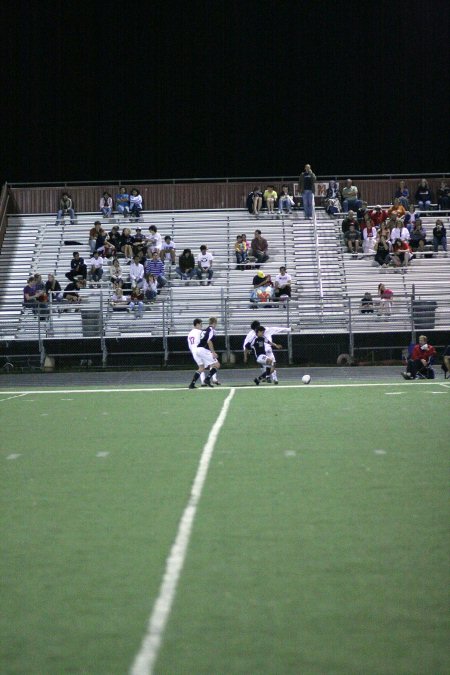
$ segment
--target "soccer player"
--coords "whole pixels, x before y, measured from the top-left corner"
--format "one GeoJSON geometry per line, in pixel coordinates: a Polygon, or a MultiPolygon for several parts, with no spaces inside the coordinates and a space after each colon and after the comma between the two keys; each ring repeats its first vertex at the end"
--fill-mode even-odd
{"type": "MultiPolygon", "coordinates": [[[[216,334],[217,319],[214,317],[209,318],[209,324],[207,329],[201,331],[199,342],[197,346],[196,354],[199,360],[196,359],[197,364],[202,365],[204,370],[209,368],[209,373],[205,376],[205,386],[213,387],[211,380],[216,373],[220,366],[217,355],[214,349],[213,341],[216,334]]],[[[195,373],[189,388],[191,389],[195,388],[195,383],[200,377],[201,371],[197,370],[195,373]]]]}
{"type": "MultiPolygon", "coordinates": [[[[200,341],[202,330],[202,319],[196,318],[193,322],[193,328],[187,336],[188,345],[191,352],[192,356],[198,367],[198,371],[200,374],[201,386],[208,386],[204,384],[205,376],[205,369],[200,359],[197,355],[197,347],[200,341]]],[[[220,385],[217,379],[217,374],[215,374],[211,381],[216,385],[220,385]]],[[[189,388],[195,388],[195,383],[193,387],[189,388]]],[[[194,383],[197,380],[193,380],[194,383]]]]}
{"type": "MultiPolygon", "coordinates": [[[[243,346],[244,354],[244,363],[247,362],[248,353],[249,353],[245,346],[249,342],[251,342],[256,335],[256,330],[260,325],[260,321],[256,320],[251,323],[251,329],[244,340],[243,346]]],[[[291,332],[291,327],[266,327],[264,335],[271,341],[273,334],[287,333],[291,332]]],[[[273,361],[273,365],[274,369],[272,373],[271,378],[274,384],[278,385],[278,380],[276,368],[276,359],[269,342],[266,345],[266,353],[273,361]]],[[[265,372],[265,367],[262,365],[262,372],[265,372]]]]}
{"type": "Polygon", "coordinates": [[[281,348],[281,345],[272,342],[264,335],[266,328],[260,325],[256,329],[256,335],[251,341],[246,343],[245,347],[247,351],[253,351],[257,363],[264,368],[264,372],[254,379],[255,384],[258,386],[263,379],[270,381],[272,371],[273,371],[274,358],[267,355],[266,350],[266,345],[269,343],[270,347],[281,348]]]}

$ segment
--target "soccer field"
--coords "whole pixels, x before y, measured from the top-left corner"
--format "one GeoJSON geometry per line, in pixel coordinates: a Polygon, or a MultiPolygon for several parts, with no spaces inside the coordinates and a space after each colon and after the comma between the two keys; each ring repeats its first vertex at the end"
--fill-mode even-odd
{"type": "Polygon", "coordinates": [[[404,383],[314,386],[309,384],[222,387],[192,391],[175,386],[156,388],[14,389],[0,391],[2,485],[1,538],[2,554],[1,673],[57,675],[68,673],[96,675],[197,674],[442,674],[450,672],[448,641],[448,568],[449,559],[448,454],[450,431],[450,386],[436,381],[404,383]]]}

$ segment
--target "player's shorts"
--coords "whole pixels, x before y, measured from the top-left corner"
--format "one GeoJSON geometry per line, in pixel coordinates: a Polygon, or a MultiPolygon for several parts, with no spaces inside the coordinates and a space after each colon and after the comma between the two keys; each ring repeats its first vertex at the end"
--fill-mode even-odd
{"type": "Polygon", "coordinates": [[[270,348],[266,348],[266,356],[271,359],[272,359],[273,364],[275,364],[276,360],[274,352],[273,353],[271,346],[270,348]]]}
{"type": "Polygon", "coordinates": [[[198,347],[196,354],[200,362],[196,360],[199,365],[203,365],[206,368],[212,365],[216,360],[211,351],[202,347],[198,347]]]}
{"type": "Polygon", "coordinates": [[[193,349],[191,349],[192,356],[197,365],[199,366],[203,365],[201,360],[197,354],[197,349],[195,348],[193,349]]]}
{"type": "Polygon", "coordinates": [[[271,357],[266,354],[262,354],[257,357],[257,363],[262,366],[266,366],[267,364],[267,359],[271,357]]]}

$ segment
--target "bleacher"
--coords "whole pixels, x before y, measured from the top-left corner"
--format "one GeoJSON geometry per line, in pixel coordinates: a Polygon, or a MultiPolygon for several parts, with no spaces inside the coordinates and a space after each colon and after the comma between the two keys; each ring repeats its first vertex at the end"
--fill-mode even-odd
{"type": "MultiPolygon", "coordinates": [[[[109,302],[111,291],[106,265],[100,288],[87,288],[80,291],[82,297],[81,312],[72,307],[63,312],[53,311],[49,320],[38,321],[31,311],[22,307],[22,290],[30,274],[39,272],[45,282],[47,273],[54,273],[64,290],[73,250],[78,250],[85,260],[89,259],[88,232],[99,215],[94,213],[77,214],[76,224],[71,225],[68,219],[56,227],[54,215],[10,216],[0,257],[0,337],[8,340],[47,337],[75,338],[101,332],[108,337],[163,335],[186,335],[197,315],[205,318],[210,315],[227,316],[229,334],[243,334],[255,315],[249,299],[255,269],[238,270],[233,249],[237,234],[246,233],[249,241],[257,227],[269,242],[270,258],[263,269],[274,277],[283,263],[293,278],[292,299],[286,308],[275,301],[264,306],[272,324],[290,325],[295,332],[348,332],[350,319],[354,331],[407,330],[411,328],[409,297],[413,292],[418,300],[436,296],[437,289],[445,301],[439,301],[436,313],[436,326],[448,327],[450,299],[450,260],[441,254],[432,258],[416,258],[404,274],[375,267],[371,256],[360,256],[356,260],[344,250],[339,219],[332,219],[319,207],[312,222],[305,220],[301,211],[287,217],[270,216],[264,213],[257,219],[241,209],[208,211],[144,212],[139,224],[145,234],[150,225],[156,225],[161,235],[171,234],[175,242],[178,256],[184,248],[190,248],[196,258],[201,244],[206,244],[214,257],[213,285],[206,286],[195,280],[188,284],[177,277],[174,266],[166,263],[166,275],[170,283],[161,293],[156,303],[146,306],[143,318],[138,320],[125,311],[113,310],[109,302]],[[379,282],[386,283],[394,292],[394,308],[391,317],[363,315],[359,313],[359,301],[366,290],[375,296],[379,282]]],[[[120,217],[102,221],[108,231],[116,221],[122,227],[129,224],[120,217]]],[[[427,232],[431,232],[436,217],[424,218],[427,232]]],[[[137,223],[131,223],[130,227],[133,233],[137,223]]],[[[445,221],[448,230],[450,225],[448,216],[445,221]]]]}

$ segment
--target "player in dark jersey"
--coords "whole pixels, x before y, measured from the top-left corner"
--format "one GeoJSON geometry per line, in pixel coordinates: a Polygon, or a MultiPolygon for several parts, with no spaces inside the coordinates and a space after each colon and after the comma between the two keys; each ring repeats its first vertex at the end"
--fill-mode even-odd
{"type": "Polygon", "coordinates": [[[256,361],[261,366],[265,366],[265,371],[258,377],[254,379],[255,384],[258,386],[263,379],[270,381],[270,377],[273,369],[274,362],[274,358],[268,355],[266,351],[266,346],[269,345],[275,348],[279,349],[283,346],[271,342],[268,338],[264,337],[265,327],[259,325],[256,329],[256,334],[254,338],[244,346],[247,351],[253,351],[256,361]]]}
{"type": "MultiPolygon", "coordinates": [[[[206,370],[209,368],[209,372],[205,379],[204,384],[212,388],[211,378],[215,375],[220,366],[217,355],[214,349],[213,341],[216,334],[217,319],[215,317],[211,317],[207,328],[200,333],[200,340],[197,347],[197,357],[206,370]]],[[[189,388],[195,388],[195,384],[200,376],[200,372],[198,370],[194,375],[189,388]]]]}

